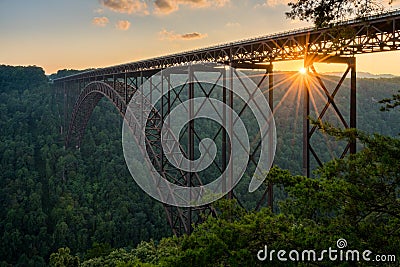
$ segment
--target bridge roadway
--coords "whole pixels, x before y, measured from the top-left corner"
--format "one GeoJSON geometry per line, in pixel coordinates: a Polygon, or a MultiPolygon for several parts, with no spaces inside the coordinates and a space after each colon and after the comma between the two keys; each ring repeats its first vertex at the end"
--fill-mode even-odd
{"type": "Polygon", "coordinates": [[[290,31],[233,42],[149,59],[85,72],[58,79],[53,82],[59,82],[89,78],[93,78],[101,76],[161,69],[186,63],[202,61],[236,65],[246,68],[253,68],[252,64],[262,64],[283,61],[303,59],[308,55],[318,55],[323,57],[334,56],[352,56],[357,54],[370,53],[398,50],[400,43],[400,10],[393,11],[359,19],[349,20],[341,23],[334,27],[328,27],[317,29],[313,27],[290,31]]]}
{"type": "MultiPolygon", "coordinates": [[[[270,107],[273,108],[273,77],[272,66],[274,62],[304,59],[305,67],[327,97],[325,106],[322,111],[316,111],[321,120],[329,107],[333,108],[345,128],[356,128],[356,64],[355,55],[360,54],[400,50],[400,10],[367,17],[343,22],[335,26],[317,29],[309,28],[275,34],[189,51],[120,65],[83,72],[54,80],[54,85],[63,102],[64,120],[61,131],[66,136],[66,145],[80,147],[85,129],[93,110],[102,97],[107,97],[124,117],[127,105],[135,92],[143,82],[162,69],[179,66],[194,62],[211,62],[225,64],[235,68],[254,69],[266,69],[260,83],[268,79],[268,99],[270,107]],[[313,65],[314,62],[333,62],[347,64],[347,68],[333,92],[329,92],[313,65]],[[350,72],[350,87],[349,120],[345,119],[335,103],[334,97],[350,72]]],[[[164,178],[181,185],[194,186],[202,184],[196,173],[168,172],[168,164],[160,149],[160,129],[163,117],[170,113],[170,103],[181,101],[180,94],[193,95],[193,86],[188,85],[189,90],[176,91],[165,99],[166,108],[155,121],[150,131],[156,138],[147,142],[148,148],[155,148],[141,153],[152,153],[151,158],[164,178]]],[[[198,223],[209,214],[216,214],[211,206],[184,209],[172,206],[164,205],[168,221],[174,234],[191,233],[192,223],[198,223]]],[[[322,164],[310,141],[317,127],[310,128],[308,117],[310,113],[310,86],[305,82],[303,96],[303,169],[305,176],[310,174],[310,154],[318,164],[322,164]]],[[[222,135],[222,163],[218,167],[221,171],[225,170],[229,152],[228,139],[224,130],[219,130],[222,135]]],[[[189,141],[188,148],[189,158],[193,159],[195,132],[194,122],[188,126],[189,141]]],[[[257,206],[258,208],[268,195],[268,205],[273,206],[272,184],[262,196],[257,206]]],[[[356,143],[349,143],[341,156],[355,152],[356,143]]],[[[233,95],[228,94],[223,88],[224,101],[233,107],[233,95]]],[[[187,71],[188,77],[194,76],[195,72],[187,71]]],[[[235,192],[231,191],[227,197],[235,197],[235,192]]],[[[258,152],[254,150],[250,161],[258,152]]],[[[156,116],[158,111],[154,111],[156,116]]]]}

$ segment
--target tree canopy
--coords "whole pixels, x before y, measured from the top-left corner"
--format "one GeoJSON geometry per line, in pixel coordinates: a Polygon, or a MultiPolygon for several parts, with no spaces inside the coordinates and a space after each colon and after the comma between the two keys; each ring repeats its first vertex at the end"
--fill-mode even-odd
{"type": "MultiPolygon", "coordinates": [[[[265,264],[274,266],[305,266],[313,260],[305,260],[282,262],[276,256],[264,262],[257,259],[257,253],[267,245],[270,250],[302,251],[311,250],[318,252],[331,247],[337,248],[337,240],[346,240],[347,244],[346,249],[372,252],[371,260],[377,255],[391,256],[389,264],[399,259],[400,213],[399,191],[400,175],[400,140],[375,134],[371,136],[356,130],[340,130],[325,124],[319,124],[320,129],[339,138],[349,139],[356,138],[365,146],[363,150],[347,158],[334,160],[326,164],[318,170],[316,178],[291,175],[289,171],[275,167],[267,174],[267,181],[283,187],[288,197],[279,203],[280,213],[276,214],[265,208],[258,212],[247,212],[234,201],[221,200],[218,206],[219,214],[218,218],[210,217],[202,224],[198,225],[190,236],[164,238],[159,242],[142,242],[133,250],[120,249],[83,262],[81,266],[261,266],[265,264]]],[[[311,262],[316,266],[349,266],[349,263],[371,266],[370,262],[357,262],[356,257],[346,261],[333,261],[326,256],[323,260],[311,262]]],[[[60,250],[50,258],[64,260],[64,250],[60,250]]]]}
{"type": "MultiPolygon", "coordinates": [[[[42,69],[35,67],[21,67],[1,66],[0,79],[0,223],[0,266],[82,266],[257,266],[256,253],[265,245],[278,249],[325,248],[333,245],[339,237],[347,238],[350,248],[367,248],[377,253],[398,254],[399,218],[398,192],[399,176],[399,138],[363,134],[359,131],[341,132],[320,124],[322,129],[339,138],[359,138],[365,149],[352,157],[327,163],[313,179],[297,176],[276,167],[267,178],[276,184],[275,198],[283,200],[277,208],[279,215],[265,209],[258,212],[244,210],[235,203],[220,202],[218,218],[209,218],[204,224],[197,226],[191,236],[172,237],[162,206],[144,193],[133,181],[127,169],[122,155],[120,138],[121,118],[117,111],[107,102],[101,101],[95,109],[87,128],[81,150],[65,150],[60,132],[63,97],[51,88],[42,69]]],[[[400,78],[386,79],[362,79],[358,80],[359,94],[360,127],[367,132],[380,131],[392,136],[397,134],[400,118],[393,112],[380,112],[374,96],[378,95],[388,101],[395,101],[400,78]]],[[[282,103],[285,107],[276,112],[279,135],[276,165],[298,174],[301,131],[292,130],[295,124],[295,100],[282,103]]],[[[235,189],[246,208],[254,207],[261,195],[246,193],[249,185],[243,182],[235,189]]],[[[280,83],[275,87],[277,99],[281,99],[290,87],[280,83]]],[[[348,98],[338,93],[338,104],[347,103],[348,98]]],[[[285,80],[286,76],[277,74],[275,78],[285,80]]]]}
{"type": "MultiPolygon", "coordinates": [[[[346,19],[353,16],[358,17],[366,16],[376,12],[385,10],[382,1],[376,0],[298,0],[288,3],[291,10],[285,14],[288,18],[309,21],[313,22],[318,27],[322,27],[335,22],[346,19]]],[[[389,0],[388,3],[391,4],[393,0],[389,0]]]]}

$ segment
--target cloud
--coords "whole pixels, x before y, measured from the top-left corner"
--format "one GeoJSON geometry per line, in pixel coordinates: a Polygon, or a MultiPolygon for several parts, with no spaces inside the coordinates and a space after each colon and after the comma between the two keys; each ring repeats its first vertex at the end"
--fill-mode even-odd
{"type": "Polygon", "coordinates": [[[164,0],[157,0],[154,2],[156,13],[161,14],[168,14],[173,12],[179,9],[177,2],[178,1],[164,0]]]}
{"type": "Polygon", "coordinates": [[[94,19],[93,17],[92,24],[100,27],[104,27],[109,23],[109,19],[106,17],[95,17],[94,19]]]}
{"type": "Polygon", "coordinates": [[[155,0],[154,2],[155,12],[156,14],[160,14],[164,15],[169,14],[178,10],[179,10],[180,6],[188,6],[191,8],[195,8],[216,7],[222,7],[229,3],[231,1],[229,0],[155,0]]]}
{"type": "MultiPolygon", "coordinates": [[[[222,7],[230,3],[230,0],[150,0],[99,0],[100,4],[104,7],[119,13],[134,14],[149,15],[150,11],[155,14],[166,15],[176,11],[182,6],[187,6],[191,8],[200,8],[213,7],[217,8],[222,7]],[[153,4],[152,8],[149,8],[148,2],[152,2],[153,4]]],[[[101,8],[97,11],[103,11],[101,8]]]]}
{"type": "Polygon", "coordinates": [[[121,20],[117,22],[115,26],[118,30],[126,31],[127,30],[130,28],[131,24],[129,21],[125,20],[121,20]]]}
{"type": "Polygon", "coordinates": [[[115,12],[122,13],[132,14],[133,13],[137,14],[148,15],[149,13],[147,4],[141,0],[100,0],[100,3],[105,7],[115,12]]]}
{"type": "Polygon", "coordinates": [[[196,32],[182,34],[178,34],[173,31],[168,31],[165,29],[163,29],[163,30],[159,32],[160,39],[163,40],[171,40],[169,41],[176,40],[187,40],[202,39],[207,37],[207,34],[204,34],[196,32]]]}
{"type": "Polygon", "coordinates": [[[202,34],[200,33],[194,32],[192,33],[188,33],[180,35],[180,38],[184,40],[197,39],[201,39],[207,37],[207,34],[202,34]]]}

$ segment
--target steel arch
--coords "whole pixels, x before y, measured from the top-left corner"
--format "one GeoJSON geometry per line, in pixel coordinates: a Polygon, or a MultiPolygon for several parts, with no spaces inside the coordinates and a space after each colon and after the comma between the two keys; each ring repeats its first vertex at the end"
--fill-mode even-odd
{"type": "MultiPolygon", "coordinates": [[[[127,108],[127,103],[124,97],[124,90],[128,90],[129,94],[133,94],[137,89],[122,82],[115,81],[113,82],[95,81],[89,83],[81,92],[75,103],[72,114],[65,143],[65,147],[70,147],[74,144],[76,148],[80,147],[82,142],[83,136],[88,122],[94,109],[100,100],[104,97],[111,101],[118,110],[121,116],[126,120],[125,115],[127,108]]],[[[202,214],[216,214],[215,210],[209,205],[204,206],[197,208],[181,208],[163,204],[164,209],[166,213],[168,222],[170,225],[174,234],[178,235],[191,232],[191,228],[192,216],[197,218],[197,222],[202,220],[202,214]]],[[[150,140],[146,139],[148,146],[146,151],[141,151],[142,154],[149,152],[157,165],[158,169],[161,169],[160,163],[156,159],[160,156],[152,148],[153,144],[150,140]]],[[[161,118],[151,120],[150,124],[158,122],[161,118]]],[[[164,179],[167,179],[165,172],[163,172],[164,179]]],[[[157,117],[158,112],[153,116],[157,117]]],[[[125,98],[129,102],[130,98],[125,98]]],[[[155,125],[149,125],[151,126],[155,127],[155,125]]]]}
{"type": "Polygon", "coordinates": [[[113,104],[118,110],[122,117],[124,117],[127,105],[125,101],[117,91],[112,86],[105,82],[100,81],[96,81],[88,84],[80,94],[74,106],[71,119],[69,126],[65,144],[67,148],[68,147],[74,144],[78,148],[80,147],[85,129],[93,111],[96,106],[101,99],[101,98],[105,97],[110,100],[113,104]]]}

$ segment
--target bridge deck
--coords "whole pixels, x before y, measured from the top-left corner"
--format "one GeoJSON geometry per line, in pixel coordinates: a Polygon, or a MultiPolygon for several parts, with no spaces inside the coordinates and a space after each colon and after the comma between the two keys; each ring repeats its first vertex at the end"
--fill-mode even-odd
{"type": "Polygon", "coordinates": [[[400,10],[393,11],[362,18],[345,21],[335,26],[317,29],[313,27],[290,31],[243,40],[159,57],[85,72],[57,79],[53,82],[59,82],[101,77],[112,75],[161,69],[186,63],[203,61],[227,64],[257,64],[302,59],[307,55],[331,56],[336,55],[351,56],[364,53],[371,53],[398,50],[400,46],[400,10]]]}

